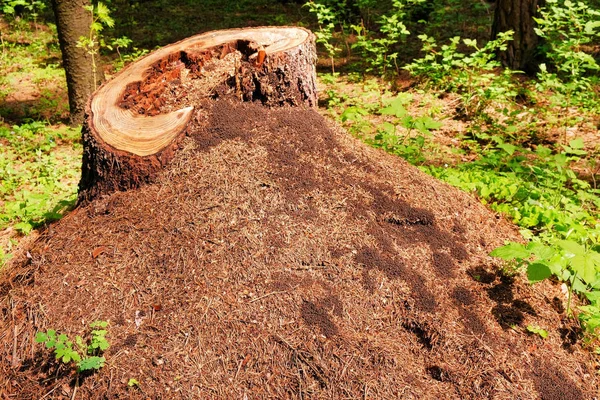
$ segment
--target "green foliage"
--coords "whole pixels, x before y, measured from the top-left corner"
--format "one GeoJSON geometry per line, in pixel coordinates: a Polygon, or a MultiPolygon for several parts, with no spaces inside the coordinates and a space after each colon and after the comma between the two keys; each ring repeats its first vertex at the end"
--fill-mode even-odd
{"type": "Polygon", "coordinates": [[[127,383],[128,387],[139,387],[140,385],[139,381],[138,380],[134,378],[130,378],[127,383]]]}
{"type": "Polygon", "coordinates": [[[410,34],[404,22],[407,16],[410,7],[424,2],[426,0],[393,0],[391,12],[381,15],[378,21],[379,29],[379,34],[367,29],[364,24],[352,25],[352,29],[357,33],[357,41],[353,46],[353,48],[362,50],[363,59],[366,63],[366,69],[368,73],[373,71],[385,74],[392,66],[398,72],[398,52],[395,50],[405,37],[410,34]]]}
{"type": "MultiPolygon", "coordinates": [[[[93,79],[95,86],[98,81],[97,74],[97,66],[96,57],[100,48],[102,47],[106,47],[104,40],[99,36],[105,26],[110,28],[114,27],[114,21],[110,14],[110,10],[104,3],[98,2],[95,6],[94,4],[83,6],[84,9],[90,13],[91,19],[90,30],[88,36],[81,36],[77,42],[77,46],[85,49],[92,59],[92,67],[93,79]]],[[[115,47],[118,43],[122,45],[126,44],[130,44],[126,42],[126,38],[120,38],[116,44],[114,41],[115,47]]]]}
{"type": "Polygon", "coordinates": [[[91,331],[90,335],[91,339],[89,344],[85,342],[81,336],[76,336],[74,341],[70,340],[66,334],[59,334],[54,330],[51,329],[46,332],[37,332],[35,339],[37,343],[43,343],[47,349],[54,349],[55,358],[64,364],[68,364],[73,363],[76,367],[78,373],[102,368],[105,364],[106,360],[101,354],[109,348],[110,344],[106,338],[108,321],[96,321],[90,324],[91,331]]]}
{"type": "MultiPolygon", "coordinates": [[[[555,152],[540,145],[533,151],[494,138],[497,143],[495,147],[484,152],[477,161],[452,168],[428,167],[428,172],[462,189],[475,192],[494,209],[511,217],[515,223],[523,227],[522,234],[531,241],[528,245],[510,243],[493,251],[490,255],[515,262],[516,266],[526,266],[528,279],[534,283],[554,276],[568,283],[570,289],[589,298],[588,294],[600,290],[600,223],[597,218],[600,211],[600,190],[591,186],[588,182],[579,179],[572,168],[586,153],[582,139],[572,140],[569,144],[558,147],[555,152]]],[[[580,317],[584,323],[591,321],[595,323],[595,316],[589,314],[599,305],[593,303],[580,309],[580,317]]],[[[586,324],[589,331],[593,332],[595,328],[586,324]]]]}
{"type": "Polygon", "coordinates": [[[542,339],[546,339],[548,336],[548,331],[545,330],[537,326],[533,325],[528,325],[526,329],[527,329],[528,332],[539,335],[542,339]]]}
{"type": "Polygon", "coordinates": [[[553,101],[563,107],[568,107],[572,105],[582,106],[593,110],[599,106],[598,97],[592,87],[598,84],[598,73],[600,67],[592,54],[593,44],[597,42],[600,37],[600,11],[583,2],[575,2],[567,0],[548,0],[545,7],[540,10],[540,17],[535,19],[537,24],[536,33],[541,37],[545,39],[542,48],[543,53],[550,63],[550,67],[542,63],[538,77],[540,90],[549,90],[554,93],[553,101]]]}
{"type": "Polygon", "coordinates": [[[16,10],[20,7],[23,11],[22,16],[26,19],[30,18],[35,22],[39,16],[42,11],[47,8],[46,2],[41,0],[0,0],[0,9],[4,15],[10,16],[13,22],[18,18],[16,10]]]}
{"type": "Polygon", "coordinates": [[[315,33],[318,43],[324,46],[331,61],[332,70],[333,74],[335,72],[334,63],[334,56],[341,50],[332,43],[333,39],[336,22],[338,21],[338,16],[332,8],[322,3],[313,1],[309,1],[305,5],[309,10],[312,13],[317,17],[319,28],[315,33]]]}
{"type": "Polygon", "coordinates": [[[513,32],[509,31],[498,35],[497,39],[486,43],[483,47],[479,47],[476,40],[468,39],[452,38],[449,44],[438,46],[434,38],[424,35],[419,36],[423,43],[422,51],[426,56],[414,60],[404,68],[420,81],[425,88],[434,89],[444,92],[451,92],[458,93],[462,100],[463,111],[466,117],[472,118],[481,114],[494,102],[506,103],[511,101],[517,94],[515,86],[511,78],[515,72],[505,68],[501,73],[496,72],[501,65],[495,58],[497,50],[506,50],[508,40],[512,40],[513,32]],[[472,51],[468,54],[458,50],[461,43],[472,51]]]}
{"type": "Polygon", "coordinates": [[[79,131],[74,129],[51,130],[42,122],[31,122],[27,124],[17,125],[10,128],[0,126],[0,142],[7,147],[0,154],[0,174],[2,178],[0,185],[0,230],[10,225],[25,235],[38,226],[57,219],[74,204],[76,195],[76,183],[79,176],[80,157],[67,149],[57,147],[59,143],[75,143],[78,147],[79,131]]]}
{"type": "Polygon", "coordinates": [[[423,153],[425,146],[427,137],[431,136],[431,131],[438,129],[443,125],[426,114],[416,117],[409,114],[406,105],[412,100],[412,96],[404,94],[400,94],[383,108],[378,111],[382,115],[390,115],[396,117],[391,121],[386,121],[378,128],[377,133],[373,139],[365,140],[374,147],[378,147],[383,149],[390,153],[398,155],[404,158],[414,164],[422,164],[426,159],[423,153]],[[399,136],[398,127],[403,128],[403,134],[399,136]],[[416,135],[412,134],[416,131],[416,135]]]}
{"type": "Polygon", "coordinates": [[[413,8],[426,2],[426,0],[394,0],[383,2],[378,2],[370,0],[362,0],[354,2],[352,8],[345,1],[319,0],[309,2],[304,5],[317,17],[319,28],[316,34],[318,43],[323,45],[331,59],[333,69],[333,57],[341,52],[339,43],[344,41],[350,54],[350,47],[347,36],[353,31],[356,36],[356,41],[350,46],[355,54],[359,55],[367,72],[386,73],[390,71],[398,71],[398,64],[399,50],[410,33],[407,27],[407,20],[410,16],[413,8]]]}

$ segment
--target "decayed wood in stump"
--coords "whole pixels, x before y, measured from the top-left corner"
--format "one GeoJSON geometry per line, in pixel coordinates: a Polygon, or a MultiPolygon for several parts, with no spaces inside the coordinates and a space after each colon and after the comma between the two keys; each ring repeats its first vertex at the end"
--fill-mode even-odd
{"type": "Polygon", "coordinates": [[[152,180],[156,173],[170,161],[186,133],[186,127],[195,118],[199,118],[202,111],[198,106],[201,99],[224,97],[236,97],[244,101],[259,101],[266,105],[300,105],[317,106],[315,69],[316,53],[313,35],[308,30],[294,27],[264,27],[218,31],[201,34],[162,48],[126,68],[95,92],[88,103],[86,119],[82,130],[84,149],[81,180],[79,186],[79,203],[86,202],[101,194],[133,188],[152,180]],[[169,99],[174,97],[178,99],[175,110],[169,99]],[[180,84],[184,81],[192,84],[184,87],[180,84]]]}

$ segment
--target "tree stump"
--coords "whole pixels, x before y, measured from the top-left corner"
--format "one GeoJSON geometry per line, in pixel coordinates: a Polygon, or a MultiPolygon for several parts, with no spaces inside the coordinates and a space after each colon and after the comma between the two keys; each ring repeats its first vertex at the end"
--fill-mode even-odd
{"type": "Polygon", "coordinates": [[[82,130],[84,148],[81,180],[79,184],[79,203],[85,203],[100,195],[134,188],[151,181],[155,176],[173,157],[187,131],[191,120],[202,117],[201,101],[223,97],[231,97],[244,101],[258,101],[268,106],[301,105],[313,107],[317,104],[315,67],[316,53],[313,34],[305,29],[294,27],[264,27],[217,31],[201,34],[162,48],[127,67],[98,89],[88,101],[85,120],[82,130]]]}

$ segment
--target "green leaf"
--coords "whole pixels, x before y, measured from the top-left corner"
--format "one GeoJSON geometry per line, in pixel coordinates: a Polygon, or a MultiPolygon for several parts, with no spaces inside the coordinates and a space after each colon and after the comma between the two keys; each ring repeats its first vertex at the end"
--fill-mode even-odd
{"type": "Polygon", "coordinates": [[[528,250],[535,255],[538,260],[547,260],[556,254],[555,250],[548,246],[546,246],[538,242],[530,242],[527,246],[528,250]]]}
{"type": "Polygon", "coordinates": [[[463,43],[467,46],[472,47],[476,47],[477,45],[477,41],[474,39],[463,39],[463,43]]]}
{"type": "Polygon", "coordinates": [[[538,282],[546,279],[550,277],[552,273],[550,269],[547,265],[543,263],[538,262],[536,263],[530,263],[527,267],[527,274],[529,282],[532,283],[538,282]]]}
{"type": "Polygon", "coordinates": [[[138,386],[140,385],[139,381],[134,378],[130,378],[127,384],[130,387],[138,386]]]}
{"type": "Polygon", "coordinates": [[[572,257],[578,255],[583,256],[585,253],[585,248],[578,243],[571,240],[559,240],[558,242],[557,240],[557,245],[561,247],[566,253],[566,255],[572,257]]]}
{"type": "Polygon", "coordinates": [[[95,369],[99,369],[103,367],[106,361],[104,357],[103,357],[91,356],[93,357],[88,357],[81,360],[78,364],[78,369],[80,372],[95,369]]]}
{"type": "Polygon", "coordinates": [[[538,335],[544,339],[546,339],[548,336],[548,331],[545,330],[537,326],[532,325],[528,325],[526,329],[530,332],[538,335]]]}
{"type": "Polygon", "coordinates": [[[32,231],[33,227],[33,226],[31,223],[27,222],[21,222],[14,225],[13,224],[13,228],[22,233],[26,235],[30,233],[32,231]]]}
{"type": "Polygon", "coordinates": [[[359,121],[363,119],[362,116],[366,115],[369,113],[363,108],[355,106],[351,106],[351,107],[346,108],[340,117],[341,121],[344,122],[349,120],[352,121],[359,121]]]}
{"type": "Polygon", "coordinates": [[[575,139],[574,139],[569,142],[569,146],[574,149],[583,149],[584,147],[584,142],[582,138],[577,138],[575,139]]]}
{"type": "Polygon", "coordinates": [[[408,102],[406,97],[398,96],[388,104],[388,106],[380,110],[380,113],[386,115],[393,115],[397,117],[397,118],[401,118],[409,114],[404,105],[408,102]]]}
{"type": "Polygon", "coordinates": [[[574,256],[571,260],[571,268],[581,277],[583,281],[587,283],[591,283],[596,280],[596,266],[594,260],[588,255],[578,255],[574,256]]]}
{"type": "Polygon", "coordinates": [[[596,28],[600,27],[600,21],[593,21],[589,20],[585,25],[585,33],[589,35],[593,35],[596,34],[596,28]]]}
{"type": "Polygon", "coordinates": [[[48,337],[46,333],[42,332],[38,332],[35,337],[35,341],[38,343],[43,343],[47,341],[48,339],[48,337]]]}
{"type": "Polygon", "coordinates": [[[513,155],[515,151],[516,151],[518,147],[508,143],[501,143],[497,145],[497,147],[503,150],[509,155],[513,155]]]}
{"type": "Polygon", "coordinates": [[[91,328],[106,328],[108,325],[108,321],[99,320],[92,322],[90,325],[91,328]]]}
{"type": "Polygon", "coordinates": [[[524,245],[517,243],[512,242],[504,246],[500,247],[493,250],[490,254],[490,256],[497,257],[505,260],[524,259],[530,256],[530,251],[526,249],[524,245]]]}

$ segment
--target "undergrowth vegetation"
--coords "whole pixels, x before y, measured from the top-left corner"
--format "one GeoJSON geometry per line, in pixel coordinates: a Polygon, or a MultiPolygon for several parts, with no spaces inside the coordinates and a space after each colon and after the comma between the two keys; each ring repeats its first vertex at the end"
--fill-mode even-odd
{"type": "MultiPolygon", "coordinates": [[[[237,26],[296,24],[314,28],[324,62],[320,64],[323,104],[351,133],[370,144],[402,157],[432,175],[474,195],[521,227],[524,243],[508,243],[491,254],[506,260],[518,271],[523,268],[531,282],[549,279],[566,284],[569,289],[568,313],[579,318],[592,341],[600,331],[600,188],[597,183],[600,167],[600,139],[598,135],[600,108],[600,14],[598,1],[547,0],[537,19],[537,34],[544,39],[540,54],[543,61],[534,77],[502,67],[496,57],[513,39],[513,32],[505,32],[489,41],[494,7],[489,2],[449,0],[313,0],[302,6],[269,0],[233,2],[178,2],[175,7],[167,0],[151,2],[116,0],[104,2],[109,8],[90,8],[90,13],[107,27],[109,15],[115,19],[114,30],[94,31],[80,42],[109,66],[105,72],[112,73],[156,46],[196,33],[199,25],[189,19],[190,11],[202,16],[205,30],[237,26]],[[577,307],[570,307],[573,292],[578,296],[577,307]],[[161,9],[173,10],[167,19],[161,9]],[[221,15],[212,12],[218,5],[221,15]]],[[[0,230],[24,234],[59,217],[74,204],[81,152],[78,130],[54,124],[64,120],[67,108],[65,84],[56,37],[46,1],[0,0],[0,71],[0,175],[0,230]]],[[[8,257],[17,239],[10,233],[0,237],[0,261],[8,257]]]]}

